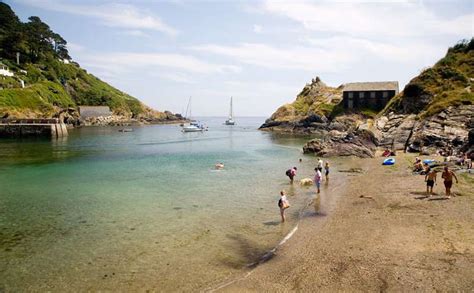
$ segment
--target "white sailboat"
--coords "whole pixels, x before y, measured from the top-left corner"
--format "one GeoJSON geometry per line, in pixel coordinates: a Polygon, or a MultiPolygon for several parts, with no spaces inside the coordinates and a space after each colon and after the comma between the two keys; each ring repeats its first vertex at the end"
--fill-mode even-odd
{"type": "Polygon", "coordinates": [[[229,119],[225,121],[225,125],[235,125],[235,122],[233,118],[233,105],[232,98],[231,96],[230,104],[230,108],[229,119]]]}
{"type": "Polygon", "coordinates": [[[201,132],[207,129],[203,126],[203,125],[196,121],[192,120],[191,116],[191,98],[190,96],[186,110],[185,118],[189,119],[190,121],[189,125],[183,125],[182,130],[184,132],[201,132]],[[187,117],[188,113],[188,109],[189,111],[189,117],[187,117]]]}

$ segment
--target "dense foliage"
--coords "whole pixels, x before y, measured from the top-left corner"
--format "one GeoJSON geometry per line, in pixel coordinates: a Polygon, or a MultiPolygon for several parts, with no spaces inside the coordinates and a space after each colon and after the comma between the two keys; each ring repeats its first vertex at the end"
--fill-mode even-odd
{"type": "Polygon", "coordinates": [[[108,105],[116,114],[137,116],[145,112],[150,113],[150,109],[146,108],[140,101],[118,90],[85,71],[76,63],[71,61],[67,48],[67,41],[53,30],[37,16],[30,17],[26,23],[22,22],[7,4],[0,2],[0,62],[8,66],[10,71],[15,72],[13,77],[0,76],[0,117],[5,115],[22,116],[50,116],[61,109],[83,105],[108,105]],[[20,64],[16,64],[18,53],[19,54],[20,64]],[[25,84],[25,88],[21,88],[21,79],[25,84]]]}
{"type": "Polygon", "coordinates": [[[422,73],[410,81],[402,92],[398,96],[394,97],[383,112],[385,113],[391,111],[417,114],[422,117],[428,117],[440,112],[450,106],[454,106],[464,104],[474,104],[474,94],[471,89],[472,82],[474,81],[474,38],[470,40],[464,40],[452,47],[448,49],[446,56],[439,60],[433,67],[425,69],[422,73]]]}

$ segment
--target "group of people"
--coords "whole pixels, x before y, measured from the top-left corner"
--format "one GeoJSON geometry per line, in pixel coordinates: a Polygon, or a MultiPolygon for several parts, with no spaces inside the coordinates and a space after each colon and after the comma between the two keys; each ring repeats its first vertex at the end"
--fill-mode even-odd
{"type": "MultiPolygon", "coordinates": [[[[449,170],[449,166],[445,166],[443,171],[441,177],[444,181],[445,191],[447,199],[451,198],[451,188],[453,184],[453,177],[456,181],[456,183],[458,183],[458,179],[453,171],[449,170]]],[[[427,188],[426,193],[430,198],[433,194],[433,188],[436,183],[437,177],[437,172],[434,168],[429,170],[425,176],[425,181],[427,185],[427,188]]]]}
{"type": "MultiPolygon", "coordinates": [[[[329,173],[330,171],[329,162],[323,163],[322,159],[318,159],[317,165],[315,168],[314,183],[317,189],[318,195],[320,192],[321,183],[323,179],[323,175],[322,173],[324,168],[325,180],[329,182],[329,173]]],[[[280,198],[278,204],[280,211],[282,222],[285,222],[285,210],[290,207],[290,204],[283,189],[280,193],[280,198]]],[[[296,174],[298,170],[296,166],[292,168],[287,170],[285,174],[289,177],[291,185],[293,184],[296,174]]],[[[301,164],[302,159],[298,160],[301,164]]]]}

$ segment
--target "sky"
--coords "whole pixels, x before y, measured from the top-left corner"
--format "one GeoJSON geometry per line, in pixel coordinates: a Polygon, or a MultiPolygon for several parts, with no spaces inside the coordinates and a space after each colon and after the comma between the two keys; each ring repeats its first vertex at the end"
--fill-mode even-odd
{"type": "Polygon", "coordinates": [[[193,116],[224,116],[228,115],[230,96],[234,99],[235,116],[269,116],[281,105],[292,102],[305,85],[318,75],[330,87],[356,81],[399,81],[401,91],[407,82],[445,55],[447,48],[461,40],[473,38],[474,26],[474,1],[313,1],[293,0],[281,1],[259,0],[250,1],[170,0],[157,1],[145,0],[127,1],[5,0],[24,22],[30,15],[38,16],[66,39],[71,57],[89,72],[156,109],[182,113],[191,95],[193,116]]]}

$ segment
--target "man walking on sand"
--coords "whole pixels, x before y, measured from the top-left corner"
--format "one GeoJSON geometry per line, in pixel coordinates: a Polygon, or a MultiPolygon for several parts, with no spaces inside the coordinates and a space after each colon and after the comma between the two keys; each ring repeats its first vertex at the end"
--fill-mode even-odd
{"type": "Polygon", "coordinates": [[[458,183],[458,180],[454,172],[450,170],[449,170],[448,166],[445,166],[442,175],[442,179],[444,179],[444,183],[446,191],[446,195],[448,199],[451,198],[451,189],[453,182],[452,183],[453,176],[456,180],[456,183],[458,183]]]}
{"type": "Polygon", "coordinates": [[[427,189],[426,193],[430,198],[433,194],[433,187],[436,182],[437,177],[437,173],[433,168],[430,172],[425,175],[425,181],[427,185],[427,189]]]}

